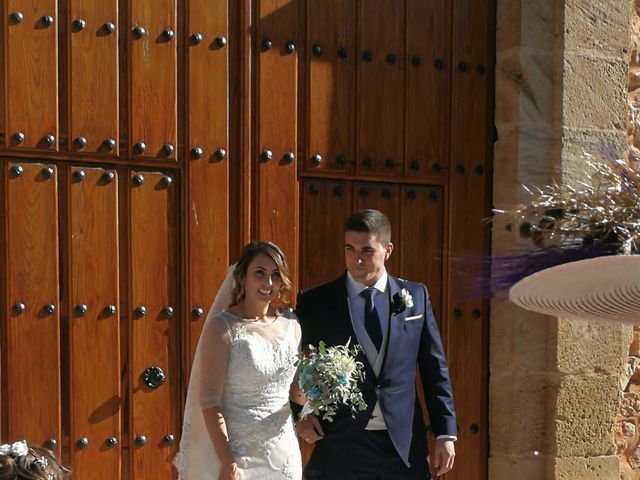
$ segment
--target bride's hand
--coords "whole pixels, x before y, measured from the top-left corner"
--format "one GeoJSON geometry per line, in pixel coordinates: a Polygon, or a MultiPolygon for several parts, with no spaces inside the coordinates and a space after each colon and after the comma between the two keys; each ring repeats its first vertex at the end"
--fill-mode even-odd
{"type": "Polygon", "coordinates": [[[310,415],[303,419],[296,422],[294,427],[299,437],[303,439],[306,443],[313,444],[324,437],[324,433],[319,420],[315,415],[310,415]]]}
{"type": "Polygon", "coordinates": [[[222,463],[220,471],[218,478],[218,480],[240,480],[236,462],[230,463],[222,463]]]}

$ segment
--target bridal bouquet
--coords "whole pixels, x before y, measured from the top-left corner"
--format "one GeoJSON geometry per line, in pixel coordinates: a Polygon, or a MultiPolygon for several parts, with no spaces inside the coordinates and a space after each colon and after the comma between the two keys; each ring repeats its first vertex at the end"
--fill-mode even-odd
{"type": "Polygon", "coordinates": [[[300,415],[301,420],[311,414],[322,414],[322,418],[331,422],[340,404],[350,405],[352,413],[365,410],[367,407],[357,383],[364,378],[363,364],[355,359],[360,347],[349,347],[350,341],[345,345],[327,347],[321,340],[317,348],[309,344],[308,352],[301,354],[298,361],[299,373],[299,387],[306,393],[307,400],[300,415]]]}

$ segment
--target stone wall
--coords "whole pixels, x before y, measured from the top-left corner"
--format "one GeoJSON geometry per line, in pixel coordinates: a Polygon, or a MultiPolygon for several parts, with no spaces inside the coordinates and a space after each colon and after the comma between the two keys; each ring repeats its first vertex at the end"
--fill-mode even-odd
{"type": "MultiPolygon", "coordinates": [[[[621,379],[621,387],[623,391],[623,399],[617,418],[615,430],[615,441],[620,461],[620,480],[640,480],[640,371],[639,367],[640,359],[640,326],[635,326],[633,333],[633,339],[630,349],[627,370],[621,379]]],[[[640,0],[633,0],[631,48],[629,54],[628,105],[627,137],[629,146],[629,161],[634,162],[640,161],[640,0]]]]}
{"type": "Polygon", "coordinates": [[[623,399],[618,413],[615,431],[615,440],[618,454],[620,458],[620,480],[640,480],[640,434],[638,430],[640,426],[640,368],[640,327],[634,327],[632,344],[629,350],[629,356],[627,370],[621,377],[621,388],[623,392],[623,399]]]}
{"type": "MultiPolygon", "coordinates": [[[[578,180],[584,171],[584,152],[596,152],[604,142],[623,151],[626,143],[626,92],[631,5],[630,0],[497,0],[496,75],[496,124],[498,139],[494,151],[494,206],[509,208],[528,198],[520,185],[545,183],[553,178],[564,182],[578,180]]],[[[625,366],[631,335],[629,327],[562,320],[531,314],[502,301],[492,303],[490,346],[490,444],[489,479],[548,480],[620,480],[620,463],[614,438],[615,419],[622,400],[620,378],[625,366]]],[[[493,230],[493,251],[495,255],[508,252],[518,245],[517,234],[496,223],[493,230]]]]}

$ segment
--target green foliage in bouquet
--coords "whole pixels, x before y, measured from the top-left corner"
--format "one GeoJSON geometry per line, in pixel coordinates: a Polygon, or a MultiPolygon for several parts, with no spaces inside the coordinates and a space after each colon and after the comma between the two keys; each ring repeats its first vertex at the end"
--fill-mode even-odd
{"type": "Polygon", "coordinates": [[[350,347],[350,341],[345,345],[327,347],[321,340],[317,348],[309,344],[308,351],[300,355],[297,363],[299,374],[299,386],[305,393],[307,400],[300,415],[300,419],[312,414],[321,415],[324,420],[331,421],[340,405],[350,405],[353,416],[357,411],[364,411],[367,407],[357,383],[364,379],[364,365],[356,360],[356,356],[361,347],[359,346],[350,347]]]}

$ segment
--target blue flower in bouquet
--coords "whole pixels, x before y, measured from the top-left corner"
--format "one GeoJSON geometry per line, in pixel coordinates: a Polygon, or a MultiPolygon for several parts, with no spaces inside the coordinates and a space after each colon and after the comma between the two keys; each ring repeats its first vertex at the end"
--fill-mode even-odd
{"type": "Polygon", "coordinates": [[[298,384],[300,389],[304,390],[306,385],[313,382],[313,379],[312,370],[309,366],[305,366],[301,371],[299,375],[299,377],[298,384]]]}
{"type": "Polygon", "coordinates": [[[314,387],[313,387],[307,391],[306,394],[311,400],[316,400],[320,397],[321,393],[320,390],[314,387]]]}
{"type": "Polygon", "coordinates": [[[298,382],[300,389],[304,391],[307,398],[300,417],[303,418],[310,414],[322,414],[323,419],[331,421],[340,405],[347,405],[351,407],[352,415],[367,408],[358,384],[364,377],[364,367],[361,362],[355,361],[360,347],[350,347],[348,341],[346,345],[328,347],[321,341],[317,348],[310,345],[307,353],[300,355],[298,360],[299,374],[298,382]]]}

